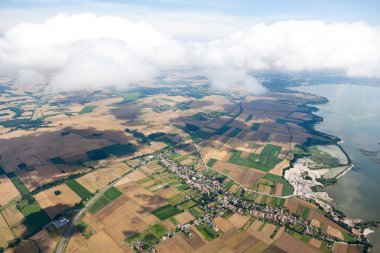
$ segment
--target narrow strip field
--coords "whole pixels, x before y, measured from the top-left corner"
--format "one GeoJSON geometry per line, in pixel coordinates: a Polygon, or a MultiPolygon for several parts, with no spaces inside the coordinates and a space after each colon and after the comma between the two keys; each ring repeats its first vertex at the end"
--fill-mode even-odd
{"type": "Polygon", "coordinates": [[[78,195],[83,200],[88,198],[92,196],[91,192],[90,192],[75,180],[71,180],[67,182],[66,181],[66,185],[78,195]]]}
{"type": "Polygon", "coordinates": [[[112,187],[106,191],[89,209],[89,211],[91,214],[95,214],[96,213],[107,205],[111,202],[116,199],[121,195],[122,195],[122,192],[121,192],[114,187],[112,187]]]}

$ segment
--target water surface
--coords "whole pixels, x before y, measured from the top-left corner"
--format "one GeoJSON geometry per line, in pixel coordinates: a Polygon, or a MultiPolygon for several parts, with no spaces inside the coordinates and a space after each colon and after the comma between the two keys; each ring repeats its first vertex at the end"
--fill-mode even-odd
{"type": "MultiPolygon", "coordinates": [[[[363,148],[367,150],[376,151],[380,151],[380,88],[367,86],[355,85],[348,85],[326,84],[325,85],[301,86],[293,89],[323,96],[329,99],[329,103],[316,106],[320,109],[316,114],[324,118],[324,121],[316,125],[317,130],[337,136],[345,142],[342,145],[352,159],[355,166],[355,168],[339,179],[337,183],[329,186],[325,188],[326,192],[336,201],[336,207],[341,210],[349,217],[367,220],[380,220],[380,164],[377,164],[364,155],[358,148],[363,148]]],[[[373,252],[380,252],[380,229],[377,229],[375,233],[370,236],[371,243],[375,245],[373,252]]]]}

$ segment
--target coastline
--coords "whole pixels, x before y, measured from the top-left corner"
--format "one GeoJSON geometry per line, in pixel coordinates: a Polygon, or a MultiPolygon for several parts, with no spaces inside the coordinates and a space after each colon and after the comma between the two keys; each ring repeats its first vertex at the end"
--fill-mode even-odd
{"type": "MultiPolygon", "coordinates": [[[[323,146],[328,145],[335,145],[340,149],[347,159],[348,163],[347,162],[348,167],[343,171],[334,177],[337,180],[345,175],[354,168],[353,160],[351,158],[341,145],[345,142],[337,136],[330,134],[324,133],[315,129],[316,125],[324,120],[323,117],[313,114],[320,110],[313,105],[320,105],[330,102],[327,98],[316,94],[303,92],[298,90],[294,89],[287,89],[292,92],[310,95],[320,99],[316,101],[305,102],[303,106],[313,118],[311,120],[301,123],[308,133],[320,137],[322,140],[317,141],[308,139],[300,145],[303,148],[308,148],[312,146],[321,145],[323,146]]],[[[372,226],[361,220],[356,218],[348,219],[342,211],[338,210],[333,207],[333,199],[328,196],[327,192],[321,191],[316,191],[312,190],[313,194],[309,195],[307,190],[304,198],[312,200],[317,203],[319,207],[331,215],[331,217],[326,216],[331,220],[340,225],[352,231],[355,229],[361,232],[358,235],[359,243],[369,252],[369,243],[368,235],[374,232],[371,228],[377,227],[376,225],[372,226]],[[317,199],[322,196],[327,200],[330,200],[330,205],[317,199]]],[[[296,190],[296,183],[294,186],[288,179],[286,174],[291,172],[289,171],[294,168],[301,159],[308,158],[308,155],[302,155],[296,154],[290,162],[290,165],[283,173],[284,178],[290,182],[296,190]]],[[[319,183],[318,185],[323,189],[326,185],[319,183]]],[[[302,194],[298,196],[302,198],[302,194]]],[[[336,182],[328,183],[333,184],[336,182]]]]}

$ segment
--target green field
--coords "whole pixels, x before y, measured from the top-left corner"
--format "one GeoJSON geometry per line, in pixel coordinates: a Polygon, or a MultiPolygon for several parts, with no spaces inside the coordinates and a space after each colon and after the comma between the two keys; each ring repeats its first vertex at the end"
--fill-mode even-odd
{"type": "Polygon", "coordinates": [[[265,179],[270,180],[275,182],[283,184],[283,187],[282,196],[286,196],[291,195],[293,194],[294,190],[293,186],[287,181],[284,178],[277,175],[272,174],[268,173],[262,178],[265,179]]]}
{"type": "Polygon", "coordinates": [[[120,191],[113,187],[112,187],[108,190],[101,196],[99,198],[89,209],[90,214],[94,214],[103,208],[111,202],[123,194],[120,191]]]}
{"type": "Polygon", "coordinates": [[[235,137],[240,133],[242,129],[240,128],[236,128],[232,130],[228,136],[229,137],[235,137]]]}
{"type": "Polygon", "coordinates": [[[356,242],[357,240],[357,238],[356,238],[352,235],[348,233],[344,232],[342,232],[343,238],[344,236],[344,241],[347,242],[356,242]]]}
{"type": "Polygon", "coordinates": [[[193,207],[198,203],[194,202],[196,201],[191,200],[187,201],[179,205],[178,207],[184,210],[187,210],[193,207]]]}
{"type": "Polygon", "coordinates": [[[250,121],[253,117],[253,115],[249,115],[245,120],[245,122],[246,122],[250,121]]]}
{"type": "Polygon", "coordinates": [[[263,196],[260,202],[261,204],[265,204],[267,200],[268,196],[267,195],[263,195],[263,196]]]}
{"type": "Polygon", "coordinates": [[[26,195],[30,193],[26,186],[23,183],[17,176],[14,172],[11,172],[7,174],[7,175],[10,179],[14,185],[20,193],[22,196],[26,195]]]}
{"type": "Polygon", "coordinates": [[[147,229],[137,233],[128,238],[126,242],[131,243],[135,241],[145,241],[148,245],[150,247],[158,243],[161,237],[167,233],[166,229],[160,224],[155,224],[147,229]]]}
{"type": "Polygon", "coordinates": [[[311,164],[313,168],[330,168],[337,167],[341,165],[340,160],[335,157],[334,157],[328,153],[320,150],[316,147],[310,147],[308,151],[309,151],[310,155],[310,159],[316,164],[311,164]]]}
{"type": "Polygon", "coordinates": [[[234,181],[233,180],[229,180],[229,179],[225,182],[223,182],[224,185],[226,190],[228,190],[234,185],[234,181]]]}
{"type": "Polygon", "coordinates": [[[97,108],[97,106],[93,106],[89,105],[84,107],[83,107],[81,111],[78,113],[79,115],[83,114],[90,113],[96,108],[97,108]]]}
{"type": "Polygon", "coordinates": [[[210,241],[218,237],[219,236],[219,232],[214,231],[211,227],[205,224],[200,224],[202,225],[198,225],[197,228],[200,232],[205,238],[208,241],[210,241]]]}
{"type": "Polygon", "coordinates": [[[161,207],[151,212],[154,215],[161,220],[164,220],[177,214],[181,212],[180,210],[179,210],[175,207],[169,204],[168,205],[161,207]]]}
{"type": "Polygon", "coordinates": [[[259,155],[254,153],[250,153],[247,160],[240,157],[242,152],[240,151],[234,151],[231,157],[228,161],[228,162],[265,171],[267,171],[266,172],[274,168],[278,163],[282,161],[282,160],[277,157],[281,150],[281,147],[270,144],[267,144],[259,155]]]}
{"type": "Polygon", "coordinates": [[[217,130],[213,133],[219,135],[223,135],[232,127],[227,126],[223,126],[221,127],[217,130]]]}
{"type": "Polygon", "coordinates": [[[17,204],[17,208],[18,208],[25,218],[23,221],[23,223],[26,227],[29,233],[34,233],[40,230],[47,224],[52,220],[50,218],[46,213],[39,205],[32,196],[28,198],[23,200],[17,204]]]}
{"type": "Polygon", "coordinates": [[[207,162],[207,166],[210,167],[211,167],[218,161],[216,159],[212,158],[208,160],[210,161],[207,162]]]}
{"type": "Polygon", "coordinates": [[[189,186],[185,184],[181,184],[175,187],[180,191],[184,191],[190,188],[189,187],[189,186]]]}
{"type": "Polygon", "coordinates": [[[304,209],[301,216],[302,216],[303,219],[308,219],[308,216],[310,212],[310,208],[306,207],[304,207],[304,209]]]}
{"type": "Polygon", "coordinates": [[[117,199],[118,197],[122,195],[122,192],[121,192],[117,189],[114,187],[112,187],[104,193],[105,196],[112,201],[113,200],[117,199]]]}
{"type": "Polygon", "coordinates": [[[198,130],[190,135],[192,136],[190,137],[197,139],[205,139],[209,138],[212,134],[211,133],[200,130],[198,130]]]}
{"type": "Polygon", "coordinates": [[[122,100],[124,101],[122,101],[116,104],[121,104],[134,101],[140,98],[141,97],[139,93],[132,93],[128,92],[124,92],[122,93],[117,94],[124,99],[122,100]]]}
{"type": "Polygon", "coordinates": [[[66,161],[60,157],[55,157],[48,159],[54,164],[66,164],[66,161]]]}
{"type": "Polygon", "coordinates": [[[80,196],[82,200],[90,198],[92,195],[92,193],[90,192],[75,180],[74,179],[69,181],[65,184],[72,190],[79,196],[80,196]]]}
{"type": "Polygon", "coordinates": [[[113,156],[122,156],[130,154],[135,152],[136,148],[131,144],[124,144],[126,145],[118,144],[113,144],[115,145],[106,146],[100,149],[96,149],[88,151],[87,154],[89,158],[93,160],[97,160],[104,159],[112,155],[113,156]]]}
{"type": "Polygon", "coordinates": [[[184,194],[180,194],[182,193],[175,195],[171,197],[168,200],[167,198],[168,203],[172,204],[170,205],[175,205],[185,200],[186,199],[186,195],[184,194]]]}
{"type": "Polygon", "coordinates": [[[278,206],[283,207],[285,203],[285,199],[283,198],[272,197],[271,204],[274,206],[278,206]]]}
{"type": "Polygon", "coordinates": [[[203,213],[201,209],[198,207],[196,206],[188,210],[194,217],[198,219],[202,214],[203,213]]]}
{"type": "Polygon", "coordinates": [[[259,123],[253,123],[253,124],[250,128],[250,130],[254,131],[258,131],[259,128],[261,124],[259,123]]]}

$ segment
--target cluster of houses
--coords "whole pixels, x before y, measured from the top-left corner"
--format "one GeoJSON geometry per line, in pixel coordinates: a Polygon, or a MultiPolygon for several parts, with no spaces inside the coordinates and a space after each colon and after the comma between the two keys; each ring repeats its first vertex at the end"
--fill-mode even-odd
{"type": "MultiPolygon", "coordinates": [[[[165,156],[166,155],[162,153],[148,159],[157,159],[160,164],[185,182],[191,188],[198,189],[207,197],[208,201],[204,203],[199,203],[200,208],[205,212],[201,217],[190,223],[177,225],[177,232],[182,232],[190,236],[189,228],[193,225],[205,224],[216,230],[218,230],[212,220],[219,215],[230,211],[235,212],[241,215],[250,215],[255,218],[259,219],[292,229],[297,232],[311,236],[329,243],[333,242],[333,239],[330,235],[322,233],[320,229],[312,225],[311,222],[291,213],[286,209],[282,207],[263,204],[258,204],[252,201],[243,199],[226,190],[224,185],[213,177],[207,176],[199,171],[190,166],[181,165],[175,161],[165,156]]],[[[172,233],[160,238],[164,240],[171,237],[176,233],[172,233]]],[[[134,245],[135,249],[142,246],[142,241],[134,245]]]]}

